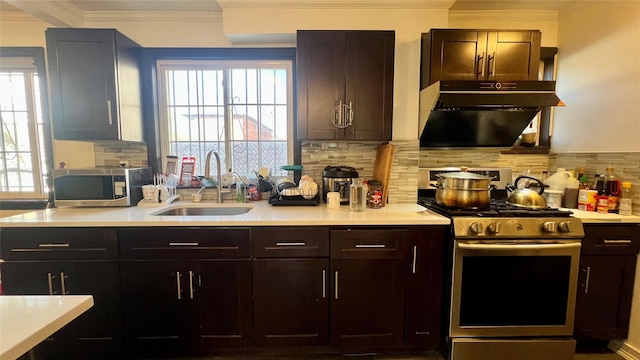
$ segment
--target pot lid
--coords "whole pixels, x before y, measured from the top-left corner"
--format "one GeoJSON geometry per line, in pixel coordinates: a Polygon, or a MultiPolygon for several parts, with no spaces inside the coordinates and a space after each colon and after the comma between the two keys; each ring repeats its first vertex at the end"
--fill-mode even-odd
{"type": "Polygon", "coordinates": [[[436,177],[443,178],[459,179],[466,180],[492,180],[493,178],[488,176],[467,172],[468,167],[460,167],[461,171],[457,172],[448,172],[436,174],[436,177]]]}

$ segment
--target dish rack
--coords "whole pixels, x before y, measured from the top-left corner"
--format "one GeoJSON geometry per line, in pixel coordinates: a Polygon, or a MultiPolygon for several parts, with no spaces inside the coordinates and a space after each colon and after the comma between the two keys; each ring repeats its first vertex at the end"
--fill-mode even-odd
{"type": "Polygon", "coordinates": [[[319,204],[320,200],[320,195],[318,192],[314,198],[308,199],[304,198],[302,195],[292,196],[283,196],[279,194],[275,193],[268,198],[268,203],[274,206],[315,206],[319,204]]]}

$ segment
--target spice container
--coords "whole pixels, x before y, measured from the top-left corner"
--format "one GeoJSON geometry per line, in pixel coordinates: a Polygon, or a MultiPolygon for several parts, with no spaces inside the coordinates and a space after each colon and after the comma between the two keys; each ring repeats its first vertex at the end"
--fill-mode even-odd
{"type": "Polygon", "coordinates": [[[370,208],[374,208],[375,209],[383,207],[382,192],[382,183],[377,180],[368,180],[367,206],[370,208]]]}

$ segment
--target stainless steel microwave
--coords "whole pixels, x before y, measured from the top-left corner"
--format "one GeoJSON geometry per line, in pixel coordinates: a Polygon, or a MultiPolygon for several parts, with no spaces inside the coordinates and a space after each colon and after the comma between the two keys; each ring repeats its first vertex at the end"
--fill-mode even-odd
{"type": "Polygon", "coordinates": [[[80,169],[56,169],[52,171],[54,190],[54,197],[56,206],[95,207],[135,206],[142,198],[142,186],[152,183],[152,171],[150,167],[142,168],[102,168],[80,169]]]}

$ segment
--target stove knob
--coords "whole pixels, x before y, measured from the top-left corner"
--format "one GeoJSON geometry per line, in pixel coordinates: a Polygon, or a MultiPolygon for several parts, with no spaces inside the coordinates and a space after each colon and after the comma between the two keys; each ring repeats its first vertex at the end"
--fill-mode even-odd
{"type": "Polygon", "coordinates": [[[566,233],[570,233],[572,230],[570,221],[562,221],[558,224],[558,228],[559,232],[566,233]]]}
{"type": "Polygon", "coordinates": [[[501,224],[496,222],[492,222],[494,223],[490,223],[487,227],[487,232],[493,234],[497,234],[500,232],[501,228],[501,224]]]}
{"type": "Polygon", "coordinates": [[[555,233],[557,230],[557,225],[555,221],[547,221],[542,224],[542,231],[548,233],[555,233]]]}
{"type": "Polygon", "coordinates": [[[469,227],[469,231],[473,234],[478,234],[482,232],[483,230],[483,225],[477,222],[472,222],[469,227]]]}

